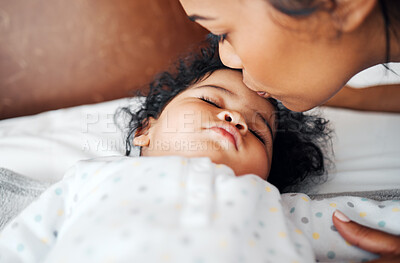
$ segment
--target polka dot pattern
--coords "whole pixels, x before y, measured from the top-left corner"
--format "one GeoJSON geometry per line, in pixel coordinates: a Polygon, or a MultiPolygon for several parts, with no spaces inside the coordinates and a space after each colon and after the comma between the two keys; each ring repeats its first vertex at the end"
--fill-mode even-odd
{"type": "Polygon", "coordinates": [[[280,238],[284,238],[288,235],[284,232],[279,232],[278,235],[280,238]]]}
{"type": "Polygon", "coordinates": [[[16,249],[17,249],[18,252],[23,252],[25,248],[26,247],[22,244],[18,244],[16,249]]]}
{"type": "Polygon", "coordinates": [[[335,252],[331,251],[328,251],[327,256],[327,258],[332,259],[334,259],[336,255],[335,252]]]}
{"type": "Polygon", "coordinates": [[[56,188],[55,190],[55,194],[59,196],[62,195],[63,192],[61,188],[56,188]]]}
{"type": "Polygon", "coordinates": [[[113,179],[114,183],[117,183],[121,181],[121,177],[117,177],[113,179]]]}
{"type": "MultiPolygon", "coordinates": [[[[75,186],[56,184],[47,192],[50,212],[45,209],[33,209],[25,221],[16,220],[9,225],[6,240],[13,238],[14,242],[9,245],[16,254],[29,255],[33,250],[32,245],[16,235],[27,223],[36,230],[30,232],[39,234],[37,239],[41,246],[51,247],[55,243],[64,245],[58,251],[66,261],[75,262],[72,258],[89,259],[100,258],[106,262],[122,262],[119,257],[120,253],[112,254],[113,246],[122,248],[129,244],[137,254],[146,259],[137,262],[173,262],[206,263],[213,262],[213,255],[218,255],[225,260],[224,255],[229,255],[229,259],[235,258],[236,262],[323,262],[336,261],[340,262],[342,258],[371,259],[369,255],[344,242],[332,223],[333,212],[337,209],[343,212],[353,220],[369,223],[373,227],[388,231],[395,228],[392,218],[399,219],[399,202],[377,202],[361,197],[332,198],[315,200],[304,194],[298,193],[279,195],[275,187],[255,176],[246,176],[236,177],[229,168],[223,165],[213,166],[210,162],[195,163],[190,159],[174,157],[161,165],[142,159],[127,158],[117,163],[98,162],[85,167],[76,175],[75,186]],[[154,246],[154,234],[158,236],[157,242],[162,242],[160,232],[165,230],[169,237],[166,246],[154,246]],[[66,229],[62,222],[75,217],[76,223],[81,221],[81,227],[66,229]],[[183,251],[187,251],[187,258],[183,261],[179,261],[183,251]],[[68,253],[66,249],[69,245],[74,246],[74,253],[68,253]],[[113,164],[118,165],[118,173],[109,168],[113,164]],[[89,204],[88,208],[79,210],[80,206],[89,204]],[[211,167],[213,172],[203,172],[211,167]],[[287,255],[296,255],[288,260],[287,255]],[[205,246],[209,253],[204,253],[205,246]],[[126,164],[127,169],[121,169],[126,164]]],[[[91,259],[84,262],[96,262],[91,259]]]]}
{"type": "Polygon", "coordinates": [[[272,213],[274,213],[278,212],[278,208],[274,207],[272,207],[268,210],[272,213]]]}
{"type": "MultiPolygon", "coordinates": [[[[292,231],[296,234],[301,231],[312,239],[315,247],[319,252],[317,259],[322,262],[330,260],[339,261],[343,254],[350,253],[348,249],[353,249],[353,245],[343,241],[335,226],[332,223],[332,218],[333,212],[337,209],[341,211],[351,219],[360,222],[369,222],[370,227],[373,227],[387,230],[388,223],[386,219],[390,218],[389,213],[392,213],[391,217],[396,214],[398,209],[393,201],[376,202],[366,198],[358,197],[345,197],[321,199],[311,200],[311,205],[306,205],[303,198],[289,194],[284,194],[283,203],[287,202],[287,214],[300,228],[299,230],[295,229],[292,231]],[[381,216],[384,212],[384,217],[381,216]],[[379,216],[376,216],[377,212],[379,216]]],[[[399,228],[400,233],[400,221],[398,222],[399,228]]],[[[400,217],[396,218],[400,220],[400,217]]]]}
{"type": "Polygon", "coordinates": [[[316,212],[318,213],[315,213],[315,215],[317,218],[321,218],[323,215],[324,214],[320,212],[316,212]]]}
{"type": "Polygon", "coordinates": [[[295,232],[298,234],[303,234],[303,233],[300,229],[296,229],[295,232]]]}
{"type": "Polygon", "coordinates": [[[34,219],[36,223],[37,222],[40,222],[42,220],[42,216],[40,215],[36,215],[34,219]]]}

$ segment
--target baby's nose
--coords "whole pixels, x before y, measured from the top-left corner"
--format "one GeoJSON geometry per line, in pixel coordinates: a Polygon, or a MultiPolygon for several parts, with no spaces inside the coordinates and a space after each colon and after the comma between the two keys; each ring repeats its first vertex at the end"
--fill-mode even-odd
{"type": "Polygon", "coordinates": [[[239,112],[233,111],[223,111],[218,114],[218,119],[226,121],[232,124],[241,132],[247,132],[248,127],[247,126],[246,122],[245,122],[243,117],[239,112]]]}

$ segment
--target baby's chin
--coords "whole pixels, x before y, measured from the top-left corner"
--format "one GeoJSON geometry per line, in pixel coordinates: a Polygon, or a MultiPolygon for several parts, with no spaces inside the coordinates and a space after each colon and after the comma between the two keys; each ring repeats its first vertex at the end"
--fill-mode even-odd
{"type": "Polygon", "coordinates": [[[234,172],[236,176],[241,176],[251,174],[253,174],[265,180],[269,177],[268,176],[269,171],[262,171],[254,169],[251,168],[252,165],[248,164],[249,167],[244,167],[247,165],[239,161],[235,160],[231,161],[226,159],[214,159],[209,156],[205,156],[210,158],[213,163],[218,164],[222,164],[227,166],[231,168],[234,172]]]}
{"type": "Polygon", "coordinates": [[[236,176],[241,176],[249,174],[252,174],[257,176],[264,180],[267,180],[268,176],[268,174],[261,174],[260,172],[256,171],[250,171],[252,170],[246,171],[236,171],[234,170],[236,169],[232,168],[234,171],[236,176]]]}

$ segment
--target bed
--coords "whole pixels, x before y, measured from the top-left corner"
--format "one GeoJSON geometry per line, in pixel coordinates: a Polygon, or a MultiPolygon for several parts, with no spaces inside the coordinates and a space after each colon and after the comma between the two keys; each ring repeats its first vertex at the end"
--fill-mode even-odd
{"type": "MultiPolygon", "coordinates": [[[[117,107],[129,103],[126,98],[138,90],[143,90],[153,74],[165,68],[180,53],[187,51],[204,38],[207,33],[194,23],[190,22],[177,1],[152,1],[151,6],[145,0],[133,1],[119,0],[110,5],[109,1],[96,1],[96,5],[91,5],[91,1],[71,3],[63,0],[49,3],[39,0],[26,5],[20,0],[0,4],[0,29],[3,33],[0,45],[0,79],[0,119],[5,119],[0,122],[0,167],[7,168],[39,181],[54,182],[59,180],[67,168],[78,160],[107,155],[123,154],[122,136],[114,125],[112,115],[117,107]],[[53,109],[61,109],[32,116],[26,116],[53,109]]],[[[331,122],[336,131],[333,147],[335,166],[331,167],[330,175],[326,183],[316,188],[316,192],[323,193],[392,188],[399,185],[400,171],[399,114],[360,112],[341,109],[325,108],[321,110],[331,122]],[[376,181],[376,174],[387,179],[376,181]]],[[[358,87],[380,84],[399,83],[399,77],[386,70],[381,65],[360,74],[349,82],[351,86],[358,87]]],[[[392,68],[400,72],[399,66],[393,63],[392,68]]]]}
{"type": "MultiPolygon", "coordinates": [[[[24,46],[12,48],[16,41],[15,34],[10,31],[5,41],[0,42],[0,50],[8,59],[0,61],[2,81],[0,88],[0,139],[0,160],[1,218],[0,227],[4,226],[7,222],[51,185],[59,181],[67,170],[79,160],[108,156],[124,156],[125,146],[123,134],[115,125],[113,115],[118,107],[130,104],[133,108],[140,103],[140,98],[129,99],[125,97],[134,89],[141,89],[153,73],[165,67],[177,54],[204,37],[205,32],[193,25],[185,24],[181,30],[197,32],[184,41],[173,42],[177,39],[174,35],[160,35],[156,32],[151,36],[146,36],[139,28],[135,33],[143,37],[140,45],[129,37],[125,38],[126,46],[133,45],[125,50],[130,56],[114,60],[123,50],[103,54],[104,60],[96,58],[81,64],[76,71],[74,59],[66,60],[66,71],[60,75],[52,71],[52,66],[59,65],[66,56],[72,55],[76,58],[83,54],[67,53],[56,55],[58,50],[67,51],[54,42],[50,43],[49,51],[53,52],[52,60],[45,61],[50,66],[46,69],[39,68],[37,72],[26,65],[27,61],[37,65],[42,62],[43,49],[35,49],[30,60],[22,59],[24,52],[18,53],[24,46]],[[130,53],[139,48],[146,48],[149,60],[139,60],[138,66],[131,62],[139,55],[130,53]],[[164,38],[161,52],[149,38],[156,37],[156,44],[164,38]],[[50,84],[44,86],[46,72],[52,76],[50,84]],[[19,63],[6,71],[10,61],[19,63]],[[38,72],[45,75],[33,77],[38,72]],[[115,62],[116,67],[106,66],[115,62]],[[143,67],[143,63],[150,63],[143,67]]],[[[325,182],[311,188],[306,185],[298,191],[306,191],[311,196],[321,199],[330,197],[351,195],[368,196],[374,199],[390,199],[396,189],[400,189],[400,114],[356,111],[324,107],[314,109],[330,121],[334,132],[332,149],[326,149],[327,154],[334,153],[331,157],[334,165],[329,168],[325,182]]],[[[400,83],[399,77],[386,71],[381,65],[360,73],[348,83],[352,86],[362,88],[370,85],[394,83],[400,83]]],[[[175,1],[163,1],[153,5],[147,12],[159,14],[169,13],[159,11],[168,9],[175,14],[174,19],[163,18],[170,23],[178,23],[181,27],[185,18],[175,1]]],[[[100,47],[95,51],[101,53],[101,47],[107,43],[106,38],[91,38],[84,40],[87,32],[79,35],[76,45],[81,41],[89,41],[85,49],[92,56],[91,47],[100,47]]],[[[107,18],[117,17],[117,11],[122,9],[128,2],[121,0],[115,3],[115,11],[108,11],[106,1],[99,1],[97,9],[107,18]]],[[[0,13],[0,29],[9,28],[8,14],[17,14],[20,22],[21,12],[11,6],[1,7],[8,12],[0,13]]],[[[130,21],[128,14],[117,18],[125,25],[123,30],[129,31],[129,23],[139,23],[143,29],[149,26],[149,21],[138,20],[130,21]]],[[[77,15],[78,20],[65,27],[57,26],[59,34],[70,32],[81,19],[77,15]]],[[[73,13],[78,9],[84,14],[90,9],[82,4],[76,4],[66,11],[73,13]]],[[[43,45],[44,39],[37,40],[27,37],[26,41],[33,45],[43,45]]],[[[57,8],[51,5],[46,7],[47,12],[60,9],[65,3],[60,1],[57,8]]],[[[136,1],[132,9],[143,10],[142,4],[148,1],[136,1]]],[[[95,32],[103,25],[99,19],[91,28],[95,32]]],[[[123,34],[115,31],[110,26],[109,33],[123,34]]],[[[399,64],[393,64],[394,69],[400,70],[399,64]]],[[[44,35],[48,29],[38,32],[44,35]]],[[[158,28],[159,32],[165,32],[164,28],[158,28]]]]}

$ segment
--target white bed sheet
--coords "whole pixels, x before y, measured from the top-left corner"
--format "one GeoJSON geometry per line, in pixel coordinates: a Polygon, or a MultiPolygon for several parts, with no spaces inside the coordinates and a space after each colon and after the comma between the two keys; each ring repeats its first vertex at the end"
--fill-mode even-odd
{"type": "Polygon", "coordinates": [[[328,193],[354,191],[361,191],[378,190],[400,188],[400,114],[363,112],[331,108],[326,107],[321,109],[321,114],[330,121],[335,132],[333,138],[334,166],[330,168],[328,180],[326,183],[316,186],[315,191],[319,193],[328,193]]]}

